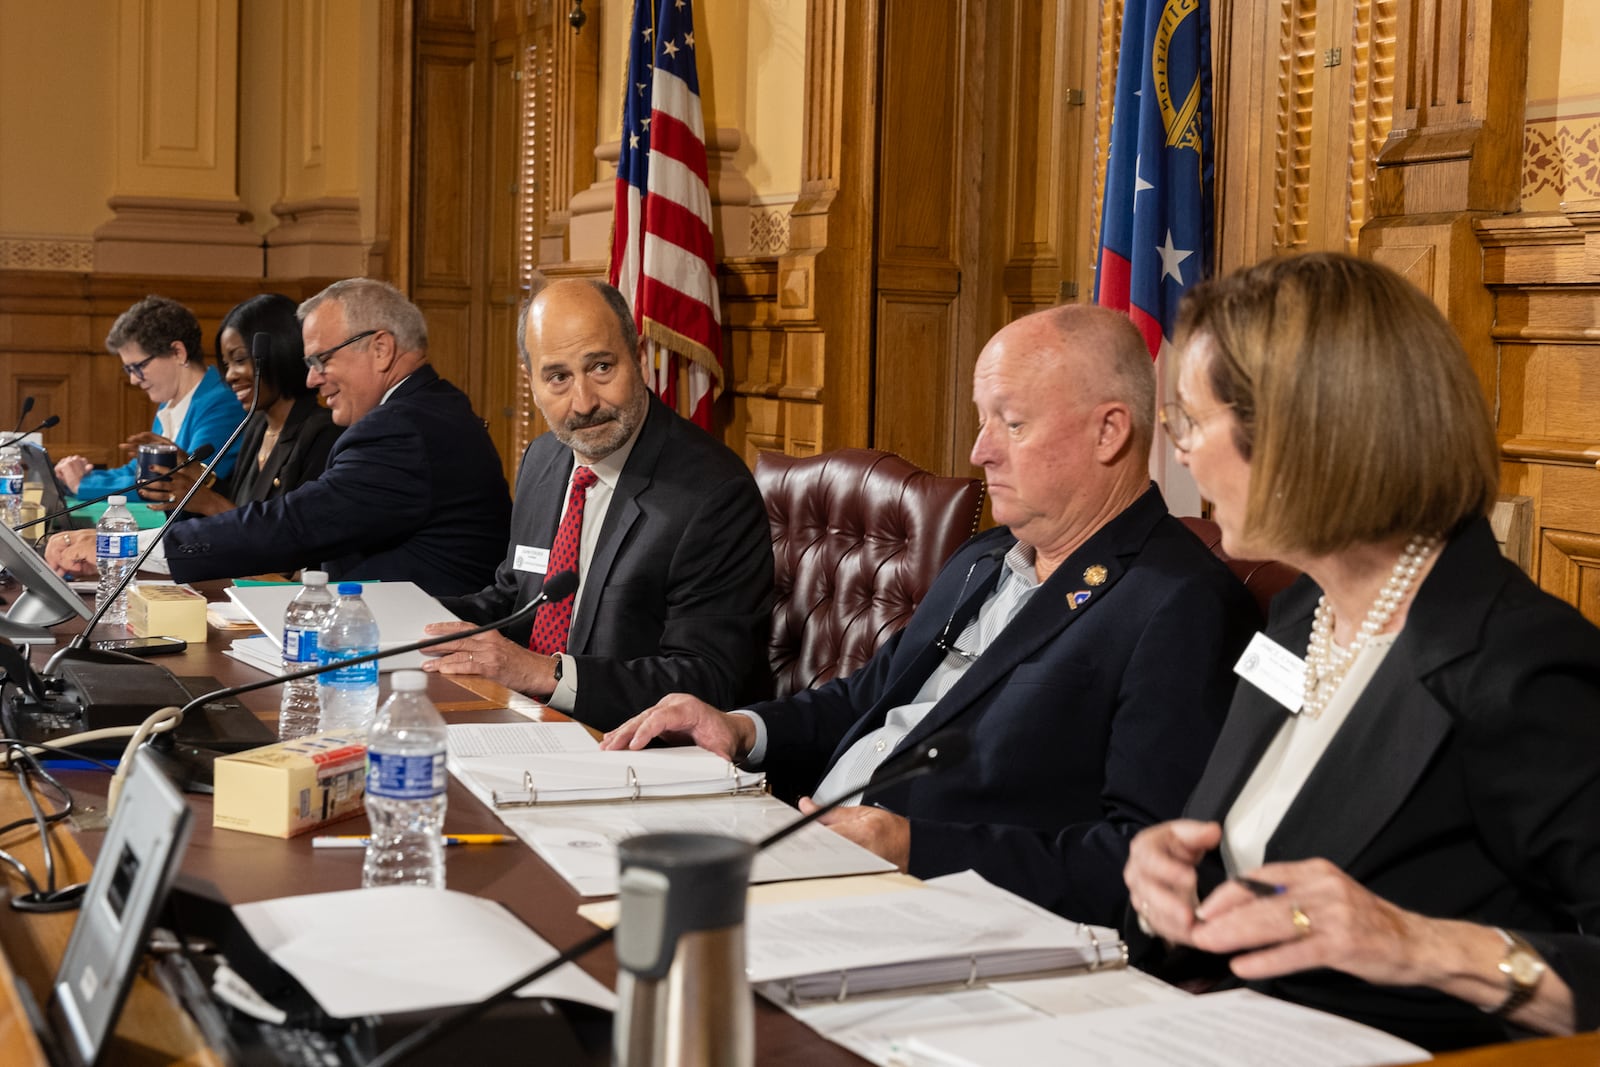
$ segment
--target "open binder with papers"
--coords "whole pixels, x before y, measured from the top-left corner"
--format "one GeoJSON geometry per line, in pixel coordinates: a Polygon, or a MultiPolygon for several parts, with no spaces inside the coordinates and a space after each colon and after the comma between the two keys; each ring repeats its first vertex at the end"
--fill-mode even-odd
{"type": "Polygon", "coordinates": [[[502,809],[546,804],[602,802],[720,796],[762,792],[766,786],[763,773],[743,771],[717,754],[693,747],[651,749],[633,752],[603,751],[583,727],[573,722],[455,725],[449,728],[448,768],[471,792],[491,808],[502,809]]]}
{"type": "Polygon", "coordinates": [[[747,974],[753,986],[764,996],[781,1004],[914,989],[979,985],[1000,978],[1124,967],[1128,951],[1114,930],[1066,920],[985,881],[976,872],[968,871],[913,886],[886,885],[885,892],[768,904],[752,903],[747,914],[747,974]]]}

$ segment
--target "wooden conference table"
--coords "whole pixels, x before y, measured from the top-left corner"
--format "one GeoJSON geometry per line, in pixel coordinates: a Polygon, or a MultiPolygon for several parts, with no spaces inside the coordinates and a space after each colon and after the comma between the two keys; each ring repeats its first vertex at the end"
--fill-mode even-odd
{"type": "MultiPolygon", "coordinates": [[[[360,850],[312,850],[309,835],[287,840],[212,828],[210,796],[191,796],[197,820],[182,869],[213,882],[234,904],[310,892],[350,889],[360,885],[360,850]]],[[[574,910],[582,900],[526,846],[457,847],[446,851],[448,887],[502,902],[557,948],[577,942],[594,931],[574,910]]],[[[16,998],[15,981],[24,980],[43,1002],[77,914],[31,915],[0,906],[0,1059],[9,1064],[46,1064],[16,998]]],[[[108,1063],[129,1064],[219,1064],[186,1014],[151,979],[139,977],[118,1023],[108,1063]]],[[[757,998],[755,1013],[757,1062],[764,1065],[858,1065],[864,1062],[757,998]]],[[[1455,1067],[1593,1067],[1600,1064],[1600,1034],[1498,1047],[1441,1057],[1437,1062],[1455,1067]]],[[[510,707],[537,708],[527,699],[476,678],[456,682],[434,676],[428,694],[451,721],[503,721],[519,717],[510,707]]],[[[208,644],[155,660],[178,676],[210,676],[232,685],[259,679],[260,674],[221,653],[231,639],[213,634],[208,644]]],[[[75,831],[58,824],[51,832],[57,847],[59,883],[86,880],[102,834],[94,830],[75,831]]],[[[447,824],[454,832],[498,832],[503,828],[488,809],[452,779],[447,824]]],[[[63,776],[90,824],[103,815],[106,775],[71,771],[63,776]]],[[[42,871],[42,854],[31,826],[0,839],[0,844],[36,871],[42,871]]],[[[13,777],[0,775],[0,823],[27,813],[26,804],[13,777]]],[[[616,957],[608,944],[579,963],[607,986],[616,983],[616,957]]],[[[275,721],[279,690],[274,686],[240,698],[266,720],[275,721]]],[[[337,825],[337,833],[363,833],[366,823],[359,817],[337,825]]],[[[62,641],[73,632],[71,624],[60,631],[62,641]]]]}

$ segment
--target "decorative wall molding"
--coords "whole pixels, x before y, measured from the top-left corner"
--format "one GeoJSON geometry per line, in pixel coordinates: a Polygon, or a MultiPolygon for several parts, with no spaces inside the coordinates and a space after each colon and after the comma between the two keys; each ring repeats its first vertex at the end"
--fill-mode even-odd
{"type": "Polygon", "coordinates": [[[94,265],[94,245],[92,241],[80,238],[60,238],[39,237],[35,238],[0,238],[0,269],[13,270],[75,271],[84,272],[92,270],[94,265]]]}
{"type": "Polygon", "coordinates": [[[361,233],[359,199],[351,197],[321,197],[316,199],[272,205],[272,213],[282,221],[266,236],[267,273],[272,276],[311,277],[349,277],[365,273],[365,249],[361,233]]]}
{"type": "Polygon", "coordinates": [[[790,217],[794,205],[792,200],[784,203],[763,204],[754,202],[750,205],[749,228],[749,254],[753,256],[774,256],[788,253],[790,245],[790,217]]]}
{"type": "Polygon", "coordinates": [[[1565,201],[1600,199],[1600,114],[1529,119],[1524,125],[1522,182],[1522,207],[1524,211],[1558,208],[1565,201]]]}
{"type": "Polygon", "coordinates": [[[116,216],[94,231],[94,269],[98,272],[233,277],[263,277],[262,240],[249,225],[252,215],[239,200],[204,200],[170,197],[112,196],[107,203],[116,216]]]}

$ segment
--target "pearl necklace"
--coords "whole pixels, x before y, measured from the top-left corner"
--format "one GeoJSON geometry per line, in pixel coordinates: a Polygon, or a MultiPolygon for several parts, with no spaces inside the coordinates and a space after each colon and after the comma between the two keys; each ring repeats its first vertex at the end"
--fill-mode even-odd
{"type": "Polygon", "coordinates": [[[1318,600],[1307,650],[1302,713],[1313,719],[1319,718],[1344,680],[1349,668],[1364,647],[1386,627],[1401,603],[1405,601],[1425,561],[1438,543],[1438,537],[1412,537],[1406,545],[1387,580],[1348,648],[1341,647],[1332,640],[1334,612],[1325,594],[1318,600]]]}

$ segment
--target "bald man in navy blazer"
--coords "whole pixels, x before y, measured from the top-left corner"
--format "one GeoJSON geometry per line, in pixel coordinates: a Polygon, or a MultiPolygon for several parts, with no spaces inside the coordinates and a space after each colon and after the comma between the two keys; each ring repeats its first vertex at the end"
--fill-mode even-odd
{"type": "MultiPolygon", "coordinates": [[[[552,429],[529,445],[520,466],[508,549],[492,585],[472,595],[444,600],[448,608],[475,624],[503,617],[530,600],[557,566],[559,532],[577,470],[592,470],[596,481],[586,489],[577,566],[581,584],[572,602],[564,650],[530,650],[529,633],[543,616],[503,634],[490,633],[439,646],[424,668],[444,674],[481,674],[604,730],[672,692],[685,691],[718,703],[740,703],[771,695],[772,679],[767,653],[774,572],[770,529],[761,497],[749,471],[734,453],[650,395],[643,377],[644,351],[622,295],[605,283],[564,279],[536,293],[521,317],[519,341],[536,404],[552,429]]],[[[465,628],[464,624],[435,624],[431,633],[465,628]]]]}
{"type": "Polygon", "coordinates": [[[980,425],[971,460],[984,468],[995,518],[1006,526],[978,535],[952,557],[905,628],[854,674],[792,696],[726,713],[688,696],[674,694],[606,737],[606,747],[639,747],[655,739],[690,741],[766,771],[778,794],[812,792],[824,801],[858,790],[886,759],[946,729],[961,730],[971,741],[963,764],[854,801],[824,817],[822,822],[921,878],[966,869],[1074,919],[1116,926],[1128,901],[1122,873],[1133,833],[1181,810],[1218,735],[1234,685],[1231,668],[1259,617],[1244,587],[1168,510],[1147,472],[1155,412],[1153,372],[1141,338],[1125,316],[1101,308],[1073,306],[1032,314],[1000,330],[978,358],[973,391],[980,425]]]}

